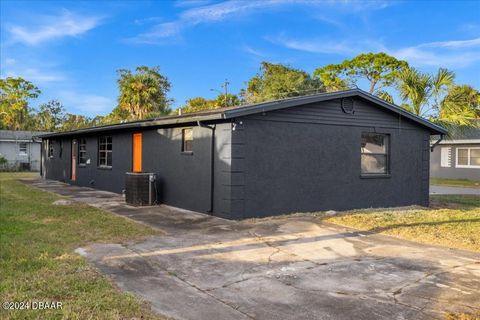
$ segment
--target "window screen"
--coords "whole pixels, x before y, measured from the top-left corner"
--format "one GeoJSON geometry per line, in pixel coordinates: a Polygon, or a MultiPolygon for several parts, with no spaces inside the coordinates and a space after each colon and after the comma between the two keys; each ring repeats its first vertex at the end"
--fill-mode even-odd
{"type": "Polygon", "coordinates": [[[182,152],[193,152],[193,132],[192,128],[182,129],[182,152]]]}
{"type": "Polygon", "coordinates": [[[361,152],[361,171],[362,175],[385,175],[389,174],[389,135],[385,134],[369,133],[362,133],[361,152]]]}
{"type": "Polygon", "coordinates": [[[101,137],[99,138],[98,151],[98,165],[101,167],[111,167],[112,165],[112,137],[101,137]]]}

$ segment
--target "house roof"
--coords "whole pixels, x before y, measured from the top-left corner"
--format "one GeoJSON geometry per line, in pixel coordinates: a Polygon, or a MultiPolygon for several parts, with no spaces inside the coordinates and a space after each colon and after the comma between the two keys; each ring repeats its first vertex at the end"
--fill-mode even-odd
{"type": "Polygon", "coordinates": [[[478,120],[478,127],[468,127],[462,126],[451,128],[447,137],[440,143],[442,144],[465,144],[480,143],[480,120],[478,120]]]}
{"type": "Polygon", "coordinates": [[[40,135],[48,134],[51,132],[30,131],[24,131],[4,130],[0,130],[0,141],[8,141],[27,142],[32,141],[33,138],[40,135]]]}
{"type": "Polygon", "coordinates": [[[411,120],[421,126],[425,127],[433,134],[446,134],[447,130],[427,120],[407,111],[400,107],[385,101],[360,89],[354,89],[350,90],[316,94],[312,95],[289,98],[254,104],[214,109],[179,115],[166,116],[153,119],[128,122],[102,126],[80,129],[72,131],[46,134],[39,137],[43,138],[56,137],[88,133],[126,129],[136,129],[157,126],[168,126],[207,121],[223,120],[260,113],[312,103],[350,97],[360,97],[388,110],[411,120]]]}

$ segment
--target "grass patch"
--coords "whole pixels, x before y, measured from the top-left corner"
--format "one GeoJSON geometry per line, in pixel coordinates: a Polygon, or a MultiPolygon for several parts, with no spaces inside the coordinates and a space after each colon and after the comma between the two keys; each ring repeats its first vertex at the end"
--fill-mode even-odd
{"type": "Polygon", "coordinates": [[[428,244],[433,244],[480,252],[480,196],[465,196],[461,195],[449,196],[438,195],[432,198],[432,206],[428,208],[415,208],[368,210],[349,211],[333,217],[326,217],[325,221],[358,229],[395,236],[406,239],[428,244]]]}
{"type": "Polygon", "coordinates": [[[63,310],[42,310],[0,311],[0,318],[21,319],[160,319],[149,310],[148,306],[130,294],[122,293],[114,287],[108,279],[100,274],[83,258],[72,251],[76,248],[94,242],[121,243],[140,240],[146,236],[158,233],[151,228],[79,203],[66,206],[57,206],[50,204],[62,197],[30,187],[14,180],[20,178],[33,177],[28,173],[0,173],[0,301],[59,301],[63,303],[63,310]]]}
{"type": "Polygon", "coordinates": [[[459,179],[449,179],[431,178],[430,180],[430,184],[435,185],[445,186],[458,187],[480,188],[480,181],[475,180],[459,179]]]}

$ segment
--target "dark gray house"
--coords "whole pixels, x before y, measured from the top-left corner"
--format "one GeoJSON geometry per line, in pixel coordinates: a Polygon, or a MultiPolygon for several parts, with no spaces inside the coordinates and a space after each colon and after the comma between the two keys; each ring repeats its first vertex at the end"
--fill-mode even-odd
{"type": "Polygon", "coordinates": [[[363,91],[356,89],[346,91],[291,98],[277,101],[201,112],[51,134],[42,136],[43,144],[44,177],[82,186],[87,186],[119,193],[124,189],[126,172],[155,172],[159,180],[158,195],[163,203],[227,218],[238,219],[297,212],[411,205],[429,205],[429,175],[430,135],[445,135],[446,130],[363,91]]]}
{"type": "Polygon", "coordinates": [[[431,156],[431,177],[435,178],[454,179],[480,180],[480,128],[471,127],[469,128],[456,128],[450,131],[448,137],[440,142],[437,148],[435,148],[431,156]]]}

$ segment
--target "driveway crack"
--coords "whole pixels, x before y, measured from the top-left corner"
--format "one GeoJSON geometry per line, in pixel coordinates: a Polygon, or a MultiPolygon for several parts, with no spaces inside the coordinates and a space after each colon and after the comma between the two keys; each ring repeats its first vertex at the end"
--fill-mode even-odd
{"type": "Polygon", "coordinates": [[[238,306],[233,305],[217,297],[210,292],[199,287],[185,279],[179,276],[175,273],[170,272],[172,271],[164,267],[159,263],[149,261],[142,256],[142,252],[131,248],[126,249],[130,250],[137,255],[140,259],[144,259],[148,265],[154,265],[158,267],[165,272],[174,277],[181,282],[205,294],[224,305],[228,307],[250,319],[256,320],[255,318],[248,314],[240,310],[238,306]]]}

